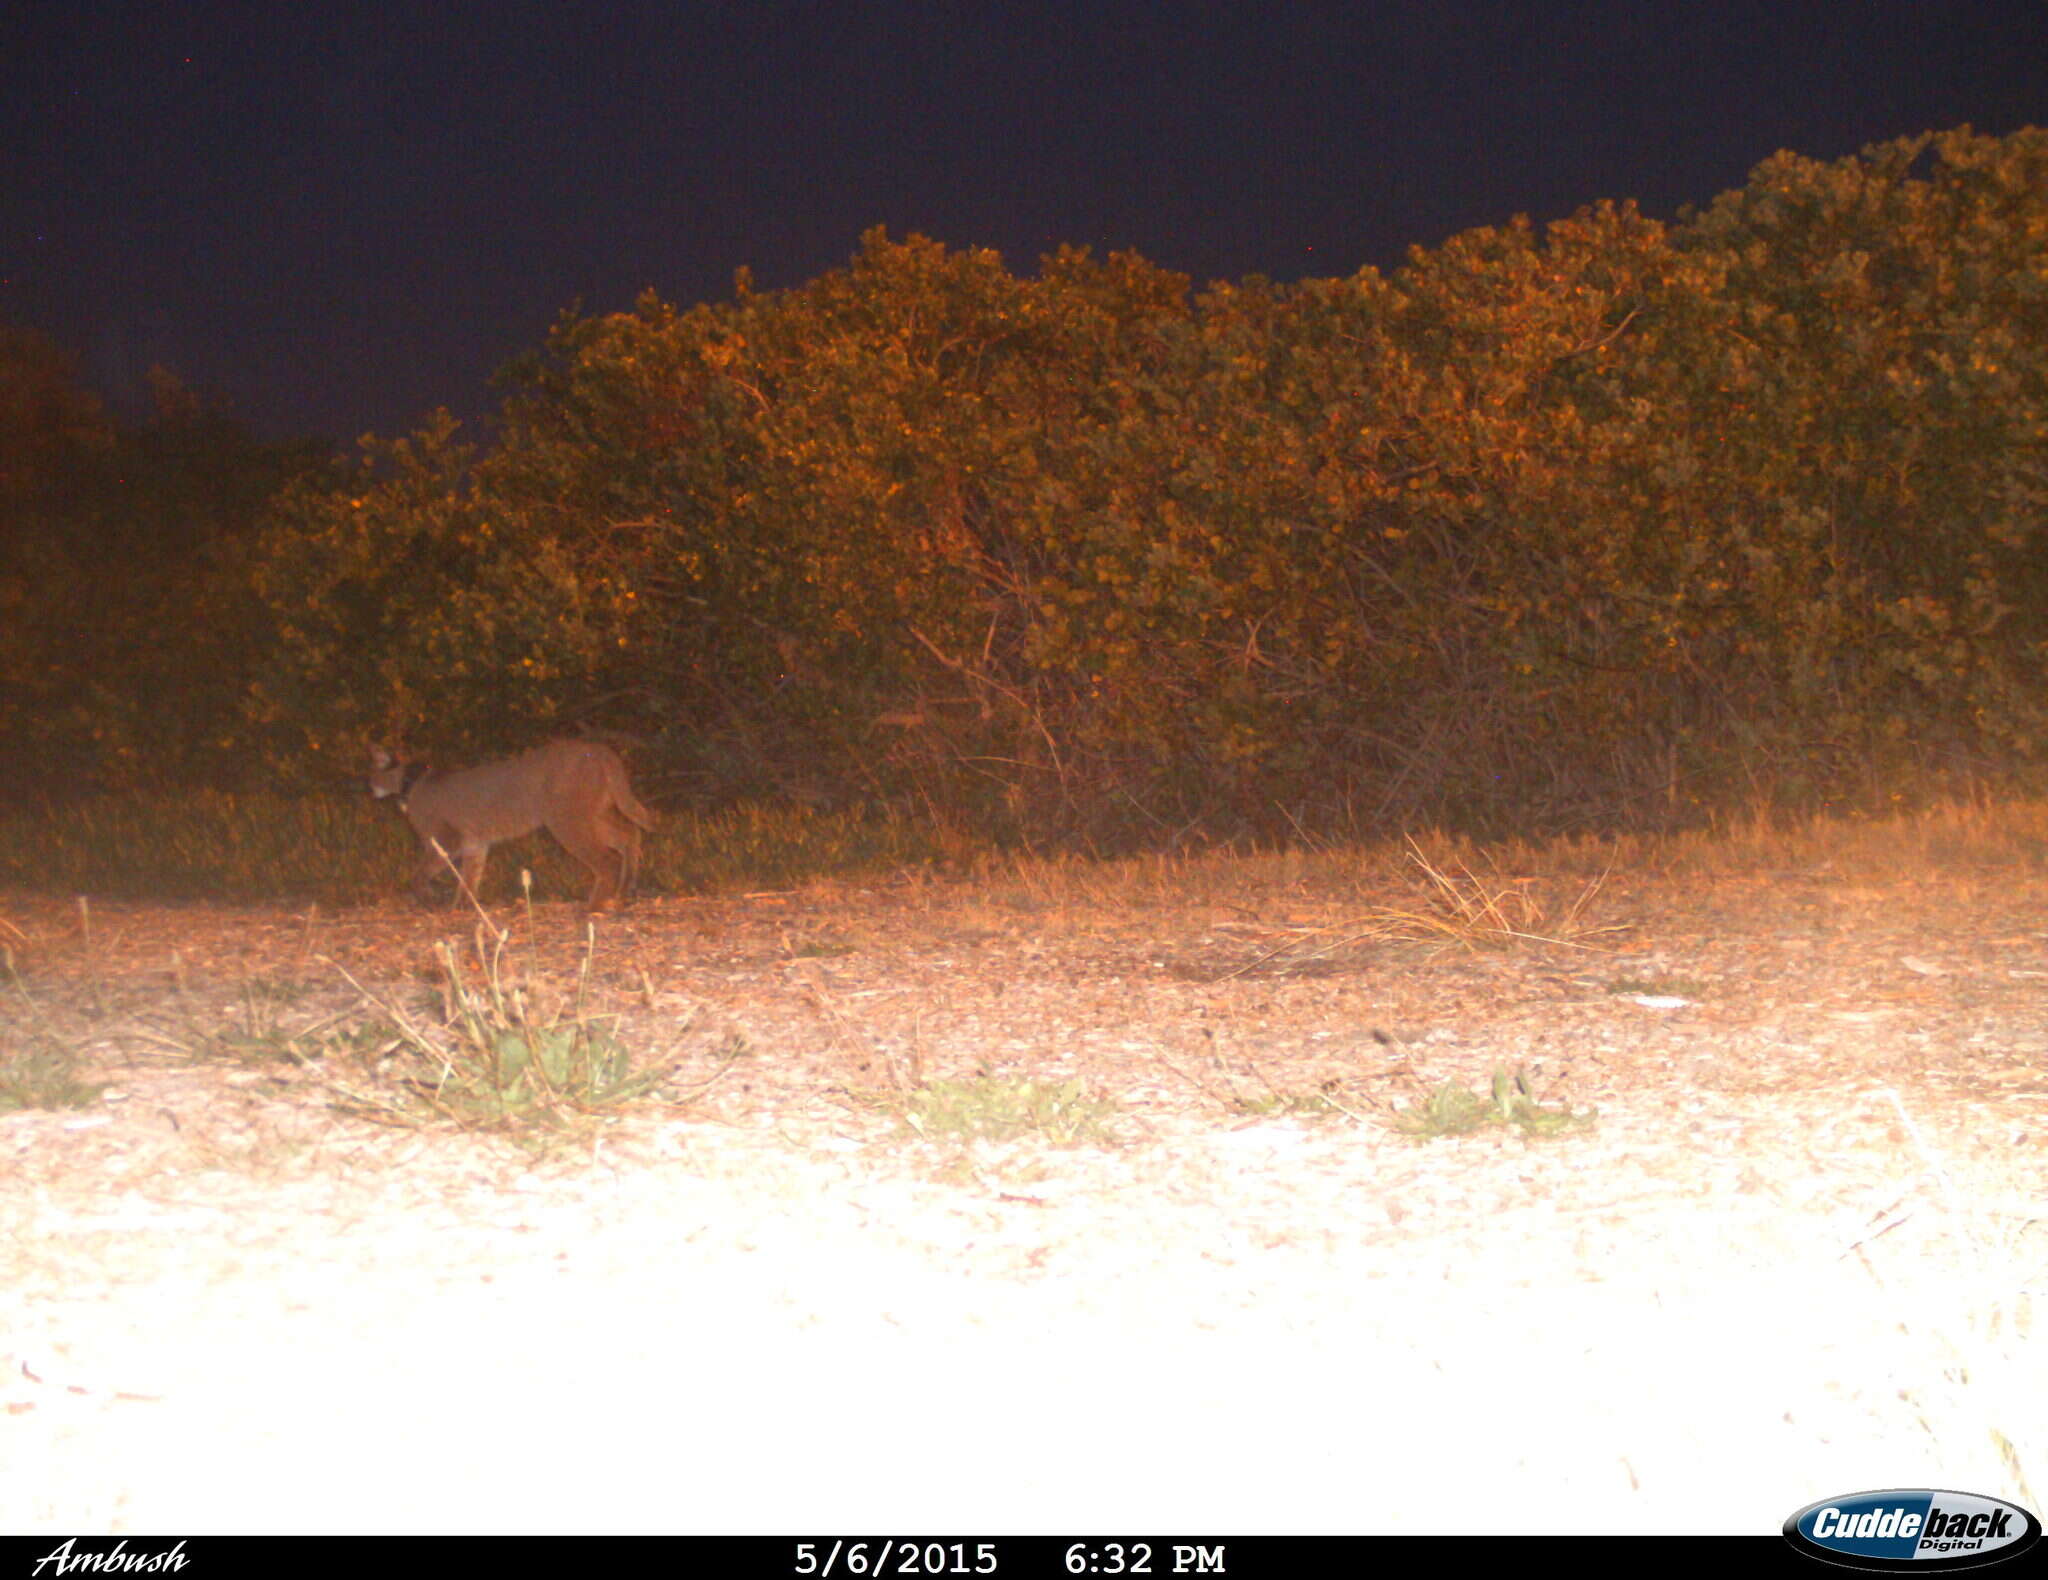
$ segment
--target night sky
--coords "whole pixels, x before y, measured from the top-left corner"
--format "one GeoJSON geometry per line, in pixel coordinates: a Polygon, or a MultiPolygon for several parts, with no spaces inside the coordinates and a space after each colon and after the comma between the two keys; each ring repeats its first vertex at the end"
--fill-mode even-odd
{"type": "Polygon", "coordinates": [[[1777,148],[1832,160],[1874,141],[1967,122],[1988,134],[2048,123],[2048,2],[1605,3],[917,4],[908,0],[328,6],[14,1],[0,20],[0,321],[43,330],[80,354],[88,381],[121,402],[162,362],[266,435],[398,433],[440,403],[473,421],[494,409],[486,380],[571,305],[614,311],[649,286],[679,305],[727,296],[736,265],[772,289],[847,262],[867,226],[997,248],[1019,273],[1060,242],[1129,249],[1202,281],[1261,273],[1282,281],[1398,264],[1406,249],[1523,212],[1541,222],[1600,198],[1632,198],[1661,218],[1734,186],[1777,148]]]}

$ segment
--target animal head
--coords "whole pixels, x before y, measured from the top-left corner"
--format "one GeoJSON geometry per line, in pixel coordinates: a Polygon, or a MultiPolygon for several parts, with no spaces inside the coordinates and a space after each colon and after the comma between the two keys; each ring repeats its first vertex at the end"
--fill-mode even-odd
{"type": "Polygon", "coordinates": [[[371,751],[371,770],[368,781],[369,791],[374,798],[404,797],[417,777],[418,769],[382,746],[372,746],[371,751]]]}

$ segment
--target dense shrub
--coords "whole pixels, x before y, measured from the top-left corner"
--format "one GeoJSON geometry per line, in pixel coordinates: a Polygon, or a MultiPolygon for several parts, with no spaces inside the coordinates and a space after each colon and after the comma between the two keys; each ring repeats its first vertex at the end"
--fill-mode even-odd
{"type": "MultiPolygon", "coordinates": [[[[626,313],[570,318],[507,374],[500,440],[471,454],[440,420],[339,475],[301,475],[226,552],[187,561],[182,593],[234,634],[199,669],[235,677],[174,721],[290,780],[351,760],[366,736],[398,730],[462,752],[514,746],[547,729],[598,724],[643,741],[642,772],[671,797],[795,796],[809,802],[911,807],[986,834],[1120,842],[1434,821],[1472,827],[1681,822],[1736,800],[1816,804],[2037,774],[2048,652],[2048,135],[1958,132],[1894,142],[1830,165],[1778,154],[1745,187],[1670,225],[1606,203],[1539,230],[1523,221],[1457,236],[1389,274],[1204,289],[1133,256],[1061,251],[1020,277],[992,253],[871,232],[850,264],[801,287],[678,310],[650,295],[626,313]]],[[[0,644],[0,730],[45,751],[33,698],[72,697],[75,738],[124,718],[120,662],[104,696],[61,662],[37,678],[17,645],[0,644]]],[[[48,616],[30,553],[0,595],[48,616]]]]}

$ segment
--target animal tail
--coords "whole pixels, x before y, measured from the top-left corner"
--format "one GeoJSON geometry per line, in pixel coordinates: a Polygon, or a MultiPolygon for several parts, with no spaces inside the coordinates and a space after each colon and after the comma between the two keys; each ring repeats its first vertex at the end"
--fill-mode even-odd
{"type": "Polygon", "coordinates": [[[656,816],[651,810],[638,800],[632,791],[623,771],[622,769],[612,776],[610,788],[613,805],[625,817],[645,830],[652,830],[656,823],[656,816]]]}

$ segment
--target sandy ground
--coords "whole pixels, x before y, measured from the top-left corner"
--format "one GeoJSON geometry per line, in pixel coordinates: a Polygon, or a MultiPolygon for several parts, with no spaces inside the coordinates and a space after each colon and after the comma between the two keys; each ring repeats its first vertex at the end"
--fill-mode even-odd
{"type": "Polygon", "coordinates": [[[2048,885],[1979,875],[1877,885],[1798,875],[1607,884],[1560,942],[1492,948],[1388,936],[1386,896],[1278,865],[1101,892],[946,883],[639,905],[587,936],[569,907],[503,908],[511,967],[536,997],[584,990],[637,1055],[675,1063],[675,1085],[537,1160],[490,1136],[378,1128],[332,1108],[340,1056],[304,1067],[243,1045],[370,1013],[347,977],[388,1003],[433,982],[435,941],[473,949],[458,919],[394,909],[333,916],[0,900],[20,985],[0,1012],[0,1051],[60,1036],[110,1088],[92,1107],[0,1116],[0,1527],[18,1530],[1230,1534],[1404,1531],[1767,1532],[1813,1498],[1876,1486],[1948,1486],[2039,1504],[2048,1474],[2048,1361],[2039,1306],[2048,1254],[2048,885]],[[897,1115],[907,1086],[975,1076],[1077,1082],[1115,1107],[1091,1145],[918,1138],[897,1115]],[[1389,1126],[1445,1081],[1484,1091],[1496,1066],[1526,1070],[1545,1102],[1598,1113],[1591,1125],[1536,1140],[1510,1130],[1418,1143],[1389,1126]]]}

